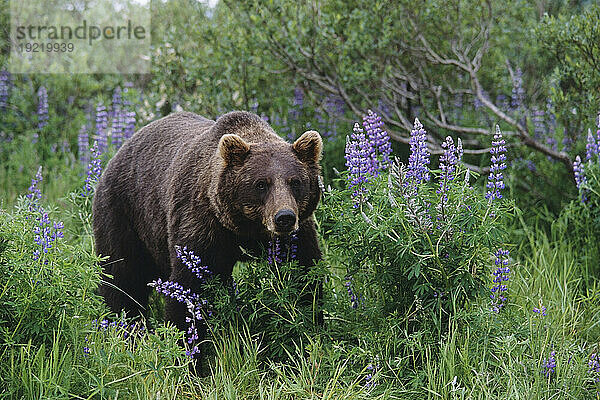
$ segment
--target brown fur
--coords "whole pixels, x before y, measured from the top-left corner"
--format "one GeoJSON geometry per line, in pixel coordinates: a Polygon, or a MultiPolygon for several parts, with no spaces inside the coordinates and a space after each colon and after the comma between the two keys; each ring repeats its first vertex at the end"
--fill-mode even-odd
{"type": "MultiPolygon", "coordinates": [[[[276,230],[274,218],[279,210],[291,210],[297,217],[294,228],[298,229],[298,258],[301,265],[310,266],[321,257],[312,216],[320,197],[318,181],[320,172],[319,161],[322,145],[318,132],[308,131],[292,145],[285,142],[258,116],[245,112],[231,112],[219,118],[216,122],[191,113],[176,113],[154,122],[143,128],[126,143],[109,163],[98,184],[93,204],[94,232],[97,254],[110,257],[104,264],[104,270],[113,277],[100,290],[112,311],[145,312],[137,304],[146,307],[150,290],[146,283],[158,278],[174,280],[193,291],[200,291],[200,281],[176,258],[175,245],[186,246],[202,258],[203,263],[226,282],[230,281],[233,265],[243,256],[240,247],[251,251],[263,248],[276,230]]],[[[167,299],[166,318],[184,330],[186,311],[185,306],[167,299]]]]}

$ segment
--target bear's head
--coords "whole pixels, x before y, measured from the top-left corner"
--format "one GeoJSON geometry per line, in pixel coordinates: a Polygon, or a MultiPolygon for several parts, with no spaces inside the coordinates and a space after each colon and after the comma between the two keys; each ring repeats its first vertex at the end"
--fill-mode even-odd
{"type": "Polygon", "coordinates": [[[238,131],[231,129],[220,138],[216,154],[220,163],[217,192],[221,219],[228,228],[240,234],[253,235],[264,233],[272,235],[285,235],[299,228],[299,223],[312,215],[319,201],[321,192],[319,183],[322,140],[317,131],[307,131],[292,144],[285,142],[275,134],[268,124],[263,121],[258,122],[253,118],[252,123],[257,125],[238,125],[238,131]]]}

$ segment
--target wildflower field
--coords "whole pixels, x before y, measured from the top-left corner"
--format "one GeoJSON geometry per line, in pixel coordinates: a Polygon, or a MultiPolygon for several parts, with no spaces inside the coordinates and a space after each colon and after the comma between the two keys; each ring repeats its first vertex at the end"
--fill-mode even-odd
{"type": "Polygon", "coordinates": [[[14,74],[7,68],[6,41],[0,41],[0,399],[600,399],[600,40],[600,6],[587,1],[476,2],[427,0],[418,11],[408,2],[326,1],[310,4],[291,0],[205,3],[183,0],[151,1],[153,22],[152,69],[150,74],[14,74]],[[318,130],[323,139],[321,201],[314,215],[323,259],[307,273],[296,261],[297,237],[274,237],[262,256],[236,263],[232,284],[220,281],[198,255],[181,244],[176,255],[203,283],[203,293],[195,293],[177,282],[158,279],[147,283],[153,289],[147,320],[109,313],[97,289],[106,278],[94,250],[91,209],[95,188],[110,158],[143,126],[175,111],[192,111],[212,119],[234,109],[254,111],[290,143],[308,129],[318,130]],[[187,304],[189,329],[181,332],[163,318],[166,297],[187,304]],[[303,302],[322,281],[323,304],[303,302]]]}

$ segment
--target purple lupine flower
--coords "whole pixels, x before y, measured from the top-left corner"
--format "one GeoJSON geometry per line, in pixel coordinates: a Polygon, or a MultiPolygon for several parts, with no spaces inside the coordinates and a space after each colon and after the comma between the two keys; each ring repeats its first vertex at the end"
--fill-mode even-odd
{"type": "Polygon", "coordinates": [[[546,107],[546,117],[547,115],[546,124],[549,135],[554,136],[554,135],[556,128],[556,116],[554,112],[554,108],[552,100],[550,98],[547,100],[546,107]]]}
{"type": "MultiPolygon", "coordinates": [[[[193,345],[190,350],[186,350],[186,355],[191,358],[200,351],[196,343],[198,339],[197,323],[203,320],[203,311],[208,305],[207,301],[200,298],[197,294],[192,292],[190,289],[186,289],[181,285],[176,282],[168,281],[162,281],[160,278],[147,284],[152,287],[158,292],[177,301],[186,305],[188,312],[192,317],[186,317],[186,321],[189,325],[186,335],[188,344],[193,345]]],[[[207,314],[210,316],[210,312],[207,314]]]]}
{"type": "Polygon", "coordinates": [[[593,378],[595,382],[600,382],[600,356],[596,353],[592,353],[589,359],[588,364],[588,372],[593,378]]]}
{"type": "Polygon", "coordinates": [[[427,148],[427,134],[418,118],[415,118],[414,127],[411,133],[410,145],[411,153],[409,157],[409,162],[407,174],[407,178],[416,186],[425,181],[429,181],[430,177],[428,165],[431,162],[429,158],[430,154],[427,148]]]}
{"type": "Polygon", "coordinates": [[[459,143],[459,148],[457,149],[454,144],[453,140],[451,136],[447,136],[445,140],[442,144],[444,151],[440,159],[440,168],[442,172],[442,176],[440,180],[440,187],[437,192],[445,194],[448,189],[448,182],[453,181],[455,177],[456,166],[460,160],[462,155],[462,144],[460,139],[458,139],[459,143]]]}
{"type": "Polygon", "coordinates": [[[492,143],[492,147],[490,151],[491,155],[491,159],[490,174],[488,178],[487,188],[489,189],[485,196],[490,202],[496,199],[501,199],[502,195],[500,191],[505,188],[502,170],[506,169],[506,155],[504,154],[506,151],[505,143],[498,125],[496,125],[496,131],[492,143]]]}
{"type": "Polygon", "coordinates": [[[40,209],[40,214],[36,219],[39,225],[34,228],[34,243],[40,247],[33,252],[33,259],[37,261],[41,257],[42,253],[47,255],[48,250],[52,248],[52,244],[58,239],[64,237],[63,230],[65,225],[61,222],[57,222],[53,223],[49,218],[48,213],[40,209]]]}
{"type": "MultiPolygon", "coordinates": [[[[204,319],[203,312],[206,312],[208,316],[212,315],[207,301],[200,298],[200,296],[176,282],[158,279],[149,283],[148,286],[154,287],[158,292],[177,301],[186,305],[188,312],[191,316],[186,316],[186,321],[189,325],[186,335],[188,344],[191,345],[191,349],[186,350],[186,355],[192,357],[199,352],[197,342],[199,338],[198,331],[198,323],[204,319]]],[[[207,277],[213,273],[207,267],[202,265],[200,257],[194,254],[193,251],[187,249],[187,247],[175,246],[177,256],[180,261],[204,283],[207,277]]]]}
{"type": "Polygon", "coordinates": [[[107,130],[108,126],[108,115],[105,107],[101,101],[96,108],[96,140],[98,144],[98,149],[101,154],[105,153],[108,149],[108,134],[107,130]]]}
{"type": "Polygon", "coordinates": [[[504,111],[508,111],[509,109],[509,102],[507,96],[504,94],[498,94],[496,97],[496,104],[498,104],[499,108],[504,111]]]}
{"type": "Polygon", "coordinates": [[[86,334],[85,341],[85,346],[83,348],[83,353],[84,357],[90,356],[91,352],[88,346],[88,337],[86,334]]]}
{"type": "Polygon", "coordinates": [[[581,201],[586,203],[587,197],[586,192],[585,185],[587,185],[587,180],[585,175],[585,171],[579,155],[577,155],[575,160],[573,164],[573,168],[576,185],[581,193],[581,201]]]}
{"type": "Polygon", "coordinates": [[[251,100],[253,101],[251,105],[250,106],[250,111],[255,114],[257,114],[258,109],[259,105],[258,101],[255,99],[251,100]]]}
{"type": "MultiPolygon", "coordinates": [[[[52,222],[49,218],[48,213],[44,211],[40,203],[42,196],[38,185],[43,180],[42,175],[42,167],[39,167],[35,177],[33,178],[26,197],[30,200],[29,211],[36,213],[36,217],[37,225],[34,229],[34,242],[38,247],[33,252],[33,259],[36,261],[40,259],[43,254],[47,254],[52,245],[56,240],[64,237],[63,230],[65,225],[61,222],[52,222]]],[[[44,264],[49,263],[45,259],[44,264]]]]}
{"type": "Polygon", "coordinates": [[[522,109],[524,105],[524,99],[525,91],[523,87],[523,74],[521,69],[518,66],[514,73],[513,80],[513,86],[511,100],[511,107],[514,111],[522,109]]]}
{"type": "Polygon", "coordinates": [[[39,132],[47,125],[49,117],[48,116],[48,100],[46,88],[44,86],[40,86],[37,93],[38,98],[37,115],[38,125],[38,129],[33,135],[32,142],[37,143],[39,136],[39,132]]]}
{"type": "Polygon", "coordinates": [[[388,118],[392,116],[392,111],[390,105],[384,100],[380,98],[379,100],[378,98],[378,108],[382,113],[384,116],[388,118]]]}
{"type": "Polygon", "coordinates": [[[6,108],[11,88],[11,74],[7,70],[3,68],[0,72],[0,111],[2,111],[6,108]]]}
{"type": "Polygon", "coordinates": [[[586,147],[586,156],[585,160],[590,161],[594,156],[594,158],[598,155],[599,151],[598,145],[596,139],[592,134],[591,130],[589,128],[588,131],[586,147]]]}
{"type": "Polygon", "coordinates": [[[42,197],[41,191],[38,185],[42,182],[43,178],[42,173],[42,167],[40,166],[34,178],[32,178],[30,187],[28,189],[28,193],[26,196],[30,201],[29,211],[37,211],[41,205],[39,203],[42,197]]]}
{"type": "Polygon", "coordinates": [[[351,138],[347,138],[345,153],[346,165],[348,172],[348,189],[352,190],[352,196],[355,208],[365,201],[365,197],[367,190],[366,184],[372,179],[373,175],[372,148],[359,124],[355,123],[351,138]]]}
{"type": "Polygon", "coordinates": [[[365,383],[364,387],[367,388],[371,388],[375,386],[375,382],[373,379],[373,375],[376,371],[376,368],[372,365],[374,364],[369,364],[366,368],[368,372],[364,379],[365,379],[365,383]]]}
{"type": "MultiPolygon", "coordinates": [[[[480,97],[475,96],[473,100],[473,103],[475,110],[479,110],[482,106],[483,108],[483,102],[478,98],[480,97]]],[[[484,98],[489,100],[489,94],[484,89],[482,93],[484,98]]]]}
{"type": "Polygon", "coordinates": [[[277,236],[269,242],[268,253],[267,259],[269,264],[273,265],[273,264],[277,265],[282,262],[281,253],[282,253],[281,248],[281,240],[279,236],[277,236]]]}
{"type": "Polygon", "coordinates": [[[537,314],[542,316],[546,316],[547,315],[546,311],[547,311],[546,307],[542,305],[539,306],[541,307],[535,307],[533,308],[533,312],[537,314]]]}
{"type": "Polygon", "coordinates": [[[111,119],[116,117],[115,116],[120,112],[123,107],[123,102],[121,88],[118,86],[114,89],[112,97],[112,102],[109,116],[111,119]]]}
{"type": "Polygon", "coordinates": [[[112,124],[111,129],[111,140],[116,149],[119,149],[123,143],[123,135],[125,124],[125,112],[121,109],[117,109],[111,121],[112,124]]]}
{"type": "Polygon", "coordinates": [[[289,257],[292,261],[297,259],[298,245],[298,241],[299,241],[298,237],[297,232],[292,232],[292,233],[289,237],[289,257]]]}
{"type": "Polygon", "coordinates": [[[48,121],[48,100],[47,91],[44,86],[40,86],[37,93],[38,97],[38,106],[37,110],[38,122],[38,129],[41,130],[47,125],[48,121]]]}
{"type": "Polygon", "coordinates": [[[136,113],[134,111],[130,111],[125,114],[124,131],[124,139],[126,140],[132,137],[135,132],[136,117],[136,113]]]}
{"type": "Polygon", "coordinates": [[[88,131],[86,125],[82,125],[78,135],[78,154],[80,162],[85,166],[90,162],[89,155],[88,150],[89,152],[89,136],[88,131]]]}
{"type": "Polygon", "coordinates": [[[324,105],[325,110],[329,116],[335,119],[341,116],[345,113],[345,102],[341,97],[331,94],[326,97],[325,102],[325,107],[324,105]]]}
{"type": "Polygon", "coordinates": [[[183,286],[176,282],[170,281],[163,281],[160,278],[148,284],[160,293],[166,296],[176,300],[182,303],[187,303],[188,301],[192,303],[199,302],[200,300],[199,296],[191,291],[191,289],[185,289],[183,286]]]}
{"type": "Polygon", "coordinates": [[[297,259],[298,240],[297,231],[295,231],[286,236],[277,235],[270,240],[267,249],[267,260],[269,264],[273,265],[273,264],[277,265],[283,262],[287,262],[297,259]]]}
{"type": "Polygon", "coordinates": [[[363,117],[363,125],[365,129],[367,137],[372,147],[375,152],[375,156],[373,160],[375,170],[381,170],[387,168],[390,163],[389,155],[391,154],[391,146],[389,134],[385,131],[381,129],[383,123],[380,116],[368,109],[368,115],[363,117]],[[377,159],[380,154],[382,159],[382,160],[377,159]]]}
{"type": "Polygon", "coordinates": [[[550,379],[555,373],[556,365],[557,367],[555,356],[556,354],[554,350],[551,350],[549,358],[544,360],[542,366],[542,372],[545,376],[546,378],[550,379]]]}
{"type": "Polygon", "coordinates": [[[354,309],[357,309],[359,304],[358,299],[358,298],[355,294],[352,288],[352,277],[350,276],[344,285],[346,288],[349,298],[351,307],[354,309]]]}
{"type": "Polygon", "coordinates": [[[597,117],[597,129],[598,127],[596,134],[596,148],[598,151],[598,156],[600,159],[600,112],[597,117]]]}
{"type": "Polygon", "coordinates": [[[108,329],[109,325],[109,321],[107,319],[104,319],[100,322],[99,326],[102,331],[106,331],[108,329]]]}
{"type": "Polygon", "coordinates": [[[102,173],[102,165],[101,156],[102,154],[99,149],[97,141],[95,141],[91,149],[91,159],[88,165],[87,170],[87,175],[84,183],[82,195],[84,197],[88,197],[93,194],[95,185],[98,181],[102,173]]]}
{"type": "Polygon", "coordinates": [[[213,274],[212,273],[207,266],[202,265],[201,257],[195,255],[193,251],[189,250],[185,246],[183,247],[176,245],[175,248],[177,257],[189,270],[195,274],[198,279],[202,282],[206,282],[206,278],[213,274]]]}
{"type": "Polygon", "coordinates": [[[509,265],[509,250],[498,249],[495,254],[495,262],[496,270],[492,273],[493,277],[493,285],[491,289],[490,299],[492,300],[491,305],[492,311],[498,313],[504,305],[506,301],[505,291],[507,291],[507,287],[506,283],[509,279],[510,270],[509,265]]]}
{"type": "Polygon", "coordinates": [[[462,121],[463,114],[462,110],[463,106],[463,94],[461,93],[455,93],[453,102],[454,114],[454,120],[458,123],[461,119],[462,121]]]}

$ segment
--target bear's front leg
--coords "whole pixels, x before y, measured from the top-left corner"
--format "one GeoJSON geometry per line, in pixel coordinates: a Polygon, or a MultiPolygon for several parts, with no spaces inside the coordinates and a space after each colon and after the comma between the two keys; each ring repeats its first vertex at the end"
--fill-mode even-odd
{"type": "MultiPolygon", "coordinates": [[[[305,276],[308,276],[311,267],[321,260],[322,256],[318,241],[315,225],[313,219],[309,218],[300,224],[297,234],[298,239],[297,258],[299,265],[306,267],[303,269],[305,276]]],[[[323,281],[312,281],[308,286],[308,291],[302,296],[300,300],[302,304],[313,307],[313,318],[319,325],[323,324],[323,281]]]]}
{"type": "MultiPolygon", "coordinates": [[[[172,241],[170,281],[176,282],[185,289],[189,289],[192,296],[197,295],[199,299],[207,302],[205,312],[206,316],[213,299],[209,297],[203,287],[207,280],[217,276],[223,284],[229,284],[234,264],[239,257],[239,248],[233,248],[231,240],[220,248],[214,249],[207,248],[196,243],[190,243],[191,240],[172,241]],[[200,261],[194,261],[193,256],[199,257],[200,261]]],[[[186,304],[178,299],[167,297],[165,308],[165,319],[171,322],[179,329],[186,332],[190,326],[188,319],[194,317],[186,304]]],[[[204,337],[206,329],[205,323],[196,321],[196,325],[200,341],[204,337]]]]}

